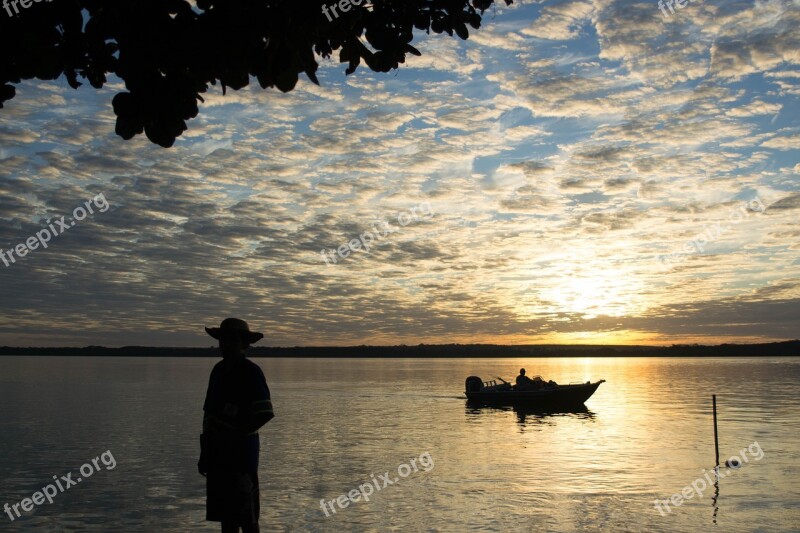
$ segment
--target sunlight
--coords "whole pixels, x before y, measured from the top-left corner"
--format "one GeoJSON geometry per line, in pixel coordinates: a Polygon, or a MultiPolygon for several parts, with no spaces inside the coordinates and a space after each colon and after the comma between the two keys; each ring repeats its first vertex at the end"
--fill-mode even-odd
{"type": "Polygon", "coordinates": [[[593,318],[600,315],[611,316],[623,316],[633,308],[632,296],[636,289],[634,281],[621,272],[607,271],[573,273],[571,276],[562,276],[555,280],[553,285],[544,289],[540,293],[542,299],[552,304],[555,310],[562,312],[583,314],[587,318],[593,318]]]}
{"type": "Polygon", "coordinates": [[[538,258],[534,263],[527,266],[530,278],[536,285],[535,302],[529,302],[527,313],[554,313],[583,315],[583,318],[590,319],[600,316],[619,317],[643,310],[645,306],[642,295],[644,288],[643,283],[630,266],[616,264],[606,257],[613,257],[608,250],[603,253],[593,249],[586,243],[575,243],[547,256],[538,258]]]}
{"type": "Polygon", "coordinates": [[[554,332],[546,341],[558,344],[576,344],[619,345],[631,344],[640,345],[659,345],[664,343],[649,338],[640,332],[628,330],[610,331],[601,331],[594,330],[590,331],[564,332],[554,332]]]}

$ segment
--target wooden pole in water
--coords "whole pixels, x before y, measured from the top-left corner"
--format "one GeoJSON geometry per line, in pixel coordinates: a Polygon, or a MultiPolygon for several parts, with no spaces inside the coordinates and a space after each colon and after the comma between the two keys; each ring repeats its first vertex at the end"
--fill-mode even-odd
{"type": "Polygon", "coordinates": [[[716,466],[719,467],[719,454],[718,437],[717,420],[716,399],[716,395],[712,395],[713,414],[714,430],[715,449],[716,457],[716,466]]]}

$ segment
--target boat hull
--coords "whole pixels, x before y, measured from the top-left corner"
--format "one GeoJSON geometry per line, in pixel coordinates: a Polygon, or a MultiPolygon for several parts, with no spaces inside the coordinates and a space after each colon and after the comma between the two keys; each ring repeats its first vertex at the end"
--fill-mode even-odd
{"type": "Polygon", "coordinates": [[[464,392],[470,402],[491,405],[518,405],[532,407],[555,408],[578,407],[583,405],[594,393],[604,380],[593,383],[570,385],[561,385],[556,388],[550,389],[518,391],[514,390],[494,391],[470,391],[464,392]]]}

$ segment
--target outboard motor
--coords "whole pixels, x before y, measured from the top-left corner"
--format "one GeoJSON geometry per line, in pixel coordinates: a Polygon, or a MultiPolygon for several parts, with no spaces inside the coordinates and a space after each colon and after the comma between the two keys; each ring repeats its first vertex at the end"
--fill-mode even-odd
{"type": "Polygon", "coordinates": [[[479,392],[483,387],[483,382],[481,378],[476,376],[470,376],[466,379],[465,386],[466,392],[479,392]]]}

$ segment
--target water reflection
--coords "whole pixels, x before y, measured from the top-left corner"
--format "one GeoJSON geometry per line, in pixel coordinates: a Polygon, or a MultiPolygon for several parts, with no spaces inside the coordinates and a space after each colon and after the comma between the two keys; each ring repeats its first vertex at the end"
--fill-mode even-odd
{"type": "MultiPolygon", "coordinates": [[[[800,397],[800,359],[618,359],[460,360],[274,359],[257,360],[269,378],[280,414],[264,434],[262,517],[272,531],[542,531],[565,532],[594,530],[674,533],[708,531],[709,505],[718,531],[795,531],[800,520],[800,488],[796,473],[800,458],[800,397]],[[537,373],[578,381],[601,375],[618,386],[601,387],[584,407],[567,413],[465,405],[460,376],[506,374],[535,364],[537,373]],[[694,497],[663,517],[652,503],[678,493],[713,461],[714,440],[709,426],[711,389],[722,404],[720,451],[732,452],[757,440],[767,456],[735,475],[725,476],[725,502],[711,471],[705,497],[694,497]],[[378,475],[428,451],[437,465],[429,473],[414,475],[327,518],[320,509],[320,499],[333,499],[378,475]]],[[[196,473],[198,416],[213,358],[0,358],[0,480],[4,498],[0,503],[1,531],[220,531],[205,520],[203,478],[196,473]],[[110,448],[119,465],[13,523],[2,513],[2,502],[17,503],[42,487],[52,475],[67,472],[110,448]]]]}
{"type": "Polygon", "coordinates": [[[520,405],[508,406],[493,405],[467,401],[466,404],[466,415],[475,417],[488,412],[508,412],[512,411],[516,414],[518,423],[523,425],[527,423],[534,424],[547,423],[549,418],[567,416],[571,418],[580,419],[595,419],[595,413],[590,410],[584,405],[567,408],[555,409],[545,409],[541,407],[520,405]]]}
{"type": "Polygon", "coordinates": [[[719,482],[720,478],[719,473],[719,464],[715,468],[715,481],[714,486],[715,490],[714,495],[712,498],[713,513],[712,518],[713,524],[716,525],[717,523],[717,517],[719,509],[718,501],[719,497],[719,482]]]}

